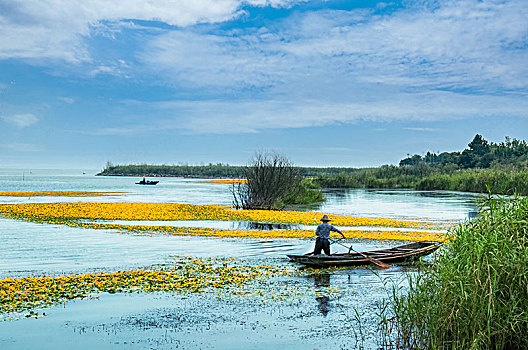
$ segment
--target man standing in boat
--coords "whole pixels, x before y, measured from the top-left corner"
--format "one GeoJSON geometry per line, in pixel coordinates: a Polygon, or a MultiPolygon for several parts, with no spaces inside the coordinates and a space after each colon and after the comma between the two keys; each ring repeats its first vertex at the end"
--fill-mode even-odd
{"type": "Polygon", "coordinates": [[[324,254],[330,255],[330,246],[329,237],[331,231],[339,233],[344,239],[345,237],[341,231],[340,231],[332,225],[328,223],[330,220],[326,214],[321,219],[322,223],[317,226],[316,233],[317,238],[315,244],[315,248],[313,254],[316,255],[321,254],[321,249],[326,253],[324,254]]]}

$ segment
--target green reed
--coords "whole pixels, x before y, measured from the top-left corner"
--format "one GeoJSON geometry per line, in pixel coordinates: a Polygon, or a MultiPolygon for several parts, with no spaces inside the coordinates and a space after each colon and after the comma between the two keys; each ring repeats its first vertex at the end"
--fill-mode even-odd
{"type": "Polygon", "coordinates": [[[400,293],[395,288],[392,305],[393,322],[397,330],[397,340],[399,348],[423,349],[528,349],[528,198],[516,197],[512,199],[494,198],[490,196],[483,204],[479,218],[461,225],[449,233],[452,239],[437,256],[432,266],[423,268],[411,277],[409,289],[404,293],[400,293]]]}
{"type": "Polygon", "coordinates": [[[324,188],[407,188],[419,190],[446,190],[483,193],[487,193],[487,187],[491,187],[497,193],[510,195],[516,193],[523,195],[528,195],[528,170],[511,168],[477,169],[453,169],[449,167],[432,167],[428,166],[400,167],[389,166],[376,168],[360,169],[354,173],[344,173],[328,175],[320,175],[316,181],[324,188]]]}

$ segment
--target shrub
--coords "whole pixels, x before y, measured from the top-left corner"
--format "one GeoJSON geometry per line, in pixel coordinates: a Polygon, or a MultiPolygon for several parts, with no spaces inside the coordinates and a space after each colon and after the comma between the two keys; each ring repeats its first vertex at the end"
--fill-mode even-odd
{"type": "Polygon", "coordinates": [[[233,195],[234,199],[233,204],[235,208],[252,209],[279,209],[293,202],[306,191],[302,184],[302,178],[298,169],[294,167],[291,161],[284,156],[274,152],[259,152],[255,156],[248,167],[245,168],[245,177],[248,182],[235,185],[233,185],[233,195]]]}

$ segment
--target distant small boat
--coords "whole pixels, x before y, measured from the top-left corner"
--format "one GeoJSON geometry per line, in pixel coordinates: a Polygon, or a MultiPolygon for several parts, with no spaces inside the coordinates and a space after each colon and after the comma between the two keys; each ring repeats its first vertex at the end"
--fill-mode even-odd
{"type": "Polygon", "coordinates": [[[136,184],[141,185],[155,185],[159,183],[159,181],[153,181],[145,180],[145,179],[144,177],[141,181],[137,182],[136,183],[136,184]]]}
{"type": "Polygon", "coordinates": [[[336,253],[329,255],[288,255],[291,261],[313,267],[346,266],[368,265],[373,263],[363,256],[364,254],[384,263],[389,263],[410,262],[415,261],[422,257],[432,253],[443,244],[439,242],[435,242],[423,241],[390,248],[369,251],[365,251],[360,254],[355,252],[345,253],[336,253]]]}

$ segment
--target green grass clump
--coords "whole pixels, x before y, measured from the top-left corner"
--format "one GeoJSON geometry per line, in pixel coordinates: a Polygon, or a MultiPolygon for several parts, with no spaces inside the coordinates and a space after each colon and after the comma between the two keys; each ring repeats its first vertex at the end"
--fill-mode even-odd
{"type": "Polygon", "coordinates": [[[490,197],[484,204],[479,218],[461,225],[451,232],[453,240],[447,244],[443,253],[437,257],[432,267],[424,269],[411,278],[409,291],[403,295],[395,293],[393,306],[394,318],[398,332],[399,347],[417,349],[528,349],[528,198],[519,198],[507,199],[490,197]]]}

